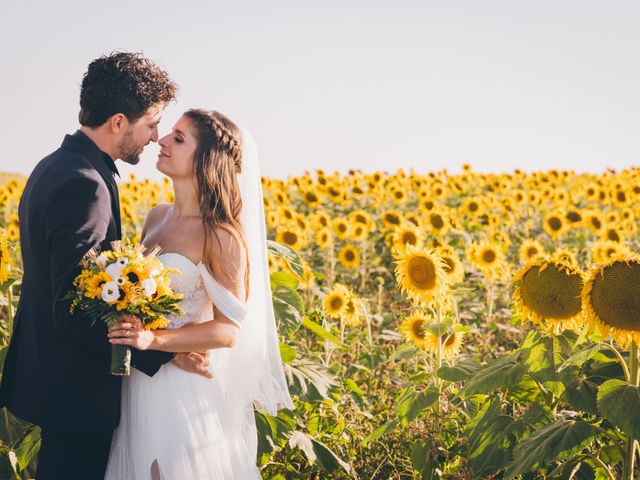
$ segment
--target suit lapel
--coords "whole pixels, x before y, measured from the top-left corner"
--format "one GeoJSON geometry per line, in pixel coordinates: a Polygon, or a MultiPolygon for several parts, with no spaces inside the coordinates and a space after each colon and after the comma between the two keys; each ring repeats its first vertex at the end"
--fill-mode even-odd
{"type": "Polygon", "coordinates": [[[67,148],[83,155],[94,167],[99,173],[107,185],[111,194],[111,200],[112,214],[115,220],[118,239],[122,238],[120,207],[118,187],[111,171],[105,162],[103,156],[104,154],[90,139],[80,132],[76,132],[76,135],[66,135],[62,145],[63,148],[67,148]]]}

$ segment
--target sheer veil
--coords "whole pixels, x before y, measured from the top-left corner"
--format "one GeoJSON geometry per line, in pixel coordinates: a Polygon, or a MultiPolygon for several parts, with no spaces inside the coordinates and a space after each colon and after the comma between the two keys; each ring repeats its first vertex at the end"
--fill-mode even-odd
{"type": "Polygon", "coordinates": [[[253,405],[259,410],[275,416],[280,408],[294,409],[294,405],[289,393],[279,348],[279,343],[271,294],[268,261],[266,229],[261,176],[256,145],[254,139],[247,131],[243,130],[243,156],[242,171],[237,177],[242,197],[242,211],[240,220],[247,242],[250,270],[249,280],[250,292],[246,305],[247,313],[234,348],[220,350],[213,366],[214,373],[222,384],[225,395],[231,406],[243,407],[245,419],[247,415],[253,416],[253,410],[249,408],[253,405]]]}

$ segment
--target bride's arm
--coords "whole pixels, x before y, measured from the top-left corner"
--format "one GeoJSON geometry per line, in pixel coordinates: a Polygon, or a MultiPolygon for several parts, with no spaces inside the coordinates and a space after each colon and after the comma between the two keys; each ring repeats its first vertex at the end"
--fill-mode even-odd
{"type": "MultiPolygon", "coordinates": [[[[115,325],[109,333],[110,343],[128,345],[141,350],[157,350],[169,352],[188,352],[218,348],[226,348],[234,346],[239,328],[235,322],[224,315],[213,306],[213,320],[197,324],[192,324],[176,329],[145,331],[134,321],[128,319],[115,325]]],[[[215,237],[211,239],[209,247],[209,263],[213,265],[213,277],[244,304],[245,298],[244,284],[246,267],[246,252],[239,239],[224,229],[220,228],[216,230],[220,241],[219,245],[215,237]]]]}

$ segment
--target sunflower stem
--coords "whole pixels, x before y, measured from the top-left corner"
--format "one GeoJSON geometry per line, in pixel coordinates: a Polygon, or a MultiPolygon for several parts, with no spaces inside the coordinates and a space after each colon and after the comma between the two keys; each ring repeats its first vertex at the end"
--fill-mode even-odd
{"type": "Polygon", "coordinates": [[[599,342],[599,345],[603,346],[611,350],[616,356],[622,368],[625,375],[625,379],[630,383],[632,382],[630,372],[627,363],[618,350],[614,346],[607,342],[599,342]]]}
{"type": "MultiPolygon", "coordinates": [[[[623,475],[624,480],[633,480],[634,476],[635,450],[635,439],[630,436],[627,436],[626,443],[626,451],[623,475]]],[[[638,348],[634,340],[631,344],[629,363],[630,383],[634,386],[638,386],[638,348]]]]}

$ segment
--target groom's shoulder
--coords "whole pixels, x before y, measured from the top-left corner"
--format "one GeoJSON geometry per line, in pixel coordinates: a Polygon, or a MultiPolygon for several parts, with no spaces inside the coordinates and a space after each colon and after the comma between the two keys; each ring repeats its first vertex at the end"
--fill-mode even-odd
{"type": "Polygon", "coordinates": [[[51,179],[53,178],[70,181],[85,179],[89,181],[99,181],[101,177],[98,171],[93,167],[91,163],[86,157],[79,153],[60,147],[39,161],[33,171],[31,176],[37,177],[44,176],[51,179]]]}

